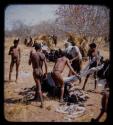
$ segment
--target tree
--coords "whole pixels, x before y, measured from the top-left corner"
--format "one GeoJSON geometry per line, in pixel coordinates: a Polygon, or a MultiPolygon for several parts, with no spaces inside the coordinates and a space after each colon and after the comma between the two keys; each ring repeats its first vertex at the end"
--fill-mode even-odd
{"type": "Polygon", "coordinates": [[[83,34],[87,36],[104,36],[108,37],[109,33],[109,14],[110,10],[106,7],[104,6],[100,6],[84,5],[60,5],[58,9],[57,11],[56,9],[56,14],[58,15],[58,19],[57,17],[56,22],[59,26],[61,28],[65,31],[72,32],[74,32],[78,34],[83,34]]]}

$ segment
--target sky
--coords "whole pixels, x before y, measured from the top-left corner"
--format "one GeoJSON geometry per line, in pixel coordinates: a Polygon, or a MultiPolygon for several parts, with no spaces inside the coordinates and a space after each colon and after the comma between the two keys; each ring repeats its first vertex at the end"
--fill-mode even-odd
{"type": "Polygon", "coordinates": [[[22,21],[24,24],[29,25],[33,25],[38,24],[42,21],[53,20],[55,20],[57,16],[55,15],[55,11],[58,7],[59,5],[56,4],[52,5],[47,4],[43,5],[39,4],[41,5],[37,4],[39,5],[34,4],[36,5],[11,5],[7,6],[7,8],[5,10],[5,31],[6,29],[11,30],[13,23],[18,20],[22,21]]]}

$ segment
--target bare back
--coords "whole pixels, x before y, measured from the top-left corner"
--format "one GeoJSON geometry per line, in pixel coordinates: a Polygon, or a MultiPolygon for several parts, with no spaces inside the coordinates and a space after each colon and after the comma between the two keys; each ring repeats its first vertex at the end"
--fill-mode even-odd
{"type": "Polygon", "coordinates": [[[42,68],[43,64],[43,62],[45,58],[44,54],[43,54],[40,52],[34,52],[36,53],[31,53],[30,57],[33,69],[33,71],[38,70],[38,72],[42,74],[43,72],[42,68]]]}
{"type": "Polygon", "coordinates": [[[62,73],[64,69],[67,62],[67,58],[65,57],[60,57],[62,58],[58,58],[54,66],[53,71],[54,72],[59,71],[59,73],[62,73]]]}

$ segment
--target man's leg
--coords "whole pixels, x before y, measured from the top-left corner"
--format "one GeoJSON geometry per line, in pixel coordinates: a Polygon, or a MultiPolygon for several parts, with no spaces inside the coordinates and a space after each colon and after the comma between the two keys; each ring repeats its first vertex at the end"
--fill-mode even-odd
{"type": "Polygon", "coordinates": [[[18,78],[19,67],[19,63],[16,63],[16,81],[14,82],[17,82],[18,78]]]}
{"type": "Polygon", "coordinates": [[[64,85],[61,86],[61,91],[60,102],[63,102],[64,90],[64,85]]]}
{"type": "Polygon", "coordinates": [[[43,100],[41,88],[41,84],[39,79],[35,80],[37,81],[37,85],[36,85],[38,89],[38,93],[40,98],[41,104],[42,109],[43,107],[43,100]]]}
{"type": "Polygon", "coordinates": [[[86,77],[85,81],[84,82],[83,88],[82,89],[84,90],[88,79],[90,75],[89,73],[86,77]]]}
{"type": "Polygon", "coordinates": [[[100,118],[103,116],[104,112],[105,111],[101,111],[97,118],[96,119],[92,118],[91,121],[94,122],[92,121],[99,122],[100,118]]]}
{"type": "Polygon", "coordinates": [[[39,95],[41,102],[41,106],[43,109],[43,99],[42,95],[41,86],[40,79],[37,79],[34,74],[33,77],[34,75],[34,79],[36,83],[36,90],[35,96],[38,96],[36,94],[40,94],[39,95]]]}
{"type": "Polygon", "coordinates": [[[60,101],[61,103],[63,101],[64,91],[64,82],[62,77],[60,73],[53,73],[52,76],[53,80],[57,83],[55,84],[59,84],[57,86],[61,85],[60,86],[61,88],[60,101]]]}
{"type": "Polygon", "coordinates": [[[95,88],[93,89],[96,89],[97,85],[97,72],[94,73],[95,84],[95,88]]]}
{"type": "Polygon", "coordinates": [[[99,121],[102,116],[103,116],[104,112],[105,111],[101,111],[99,115],[99,116],[94,120],[99,121]]]}
{"type": "MultiPolygon", "coordinates": [[[[81,68],[82,62],[80,59],[78,62],[78,69],[77,73],[80,75],[81,68]]],[[[79,85],[81,82],[81,77],[79,80],[79,85]]]]}
{"type": "Polygon", "coordinates": [[[14,64],[12,61],[10,65],[9,78],[9,83],[11,80],[11,75],[13,70],[14,64]]]}
{"type": "Polygon", "coordinates": [[[38,87],[36,85],[35,95],[33,99],[33,100],[37,100],[38,96],[38,87]]]}
{"type": "Polygon", "coordinates": [[[100,113],[97,117],[97,118],[92,120],[97,121],[99,121],[101,117],[102,117],[106,110],[105,108],[107,107],[106,100],[107,102],[107,97],[106,93],[104,93],[102,98],[101,103],[102,108],[100,113]]]}
{"type": "Polygon", "coordinates": [[[60,102],[63,102],[64,90],[64,82],[62,77],[59,73],[58,80],[58,81],[61,87],[61,93],[60,98],[60,102]]]}

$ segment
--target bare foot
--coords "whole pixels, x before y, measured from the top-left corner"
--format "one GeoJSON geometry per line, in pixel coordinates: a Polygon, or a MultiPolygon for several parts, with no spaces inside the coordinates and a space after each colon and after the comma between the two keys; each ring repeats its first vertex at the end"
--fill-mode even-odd
{"type": "Polygon", "coordinates": [[[62,99],[60,99],[59,102],[62,103],[65,101],[62,99]]]}
{"type": "Polygon", "coordinates": [[[45,99],[46,98],[48,93],[42,93],[42,95],[45,99]]]}
{"type": "Polygon", "coordinates": [[[40,108],[44,108],[44,104],[42,104],[41,103],[40,108]]]}

